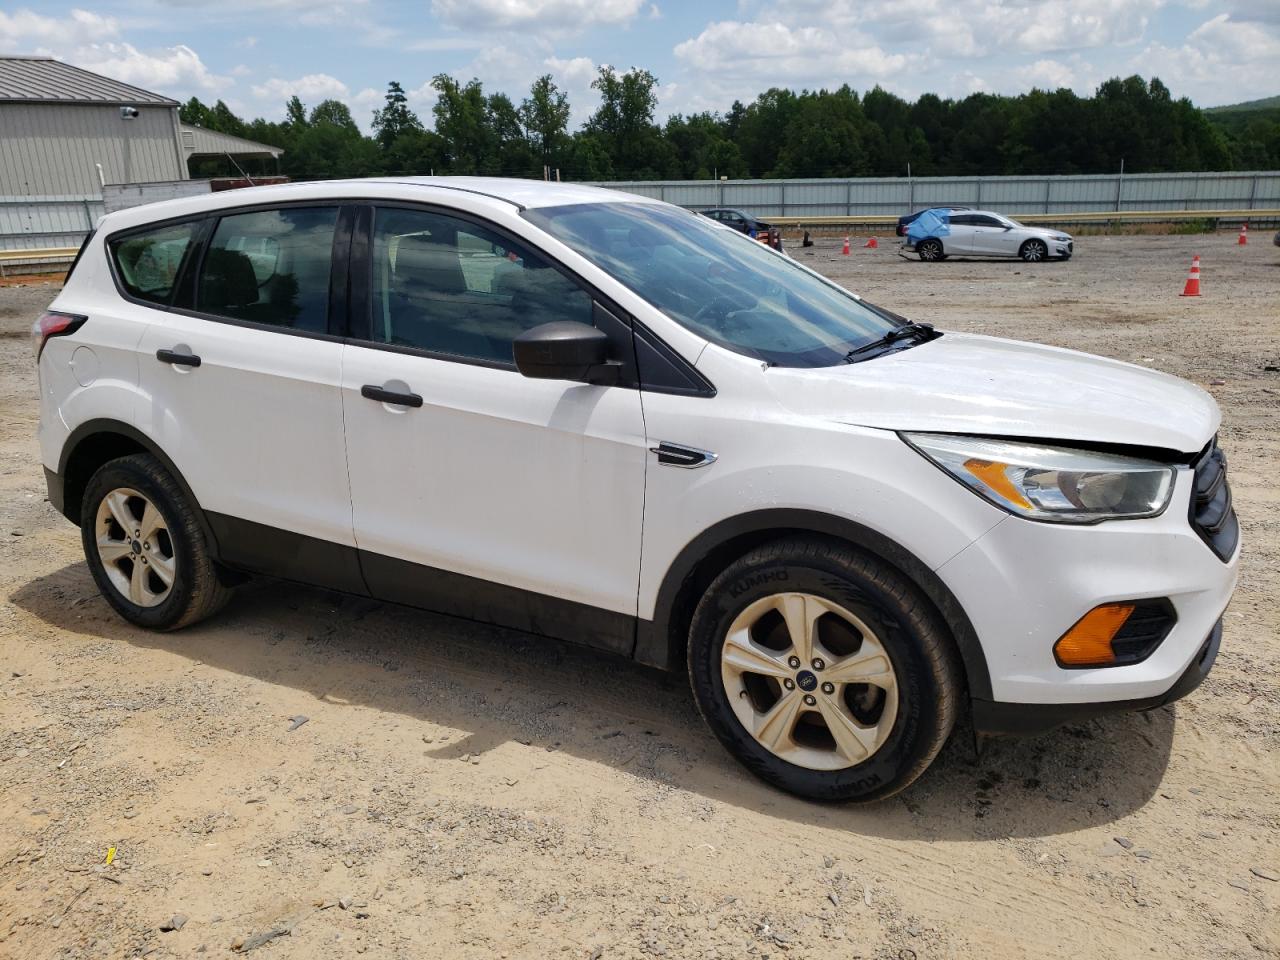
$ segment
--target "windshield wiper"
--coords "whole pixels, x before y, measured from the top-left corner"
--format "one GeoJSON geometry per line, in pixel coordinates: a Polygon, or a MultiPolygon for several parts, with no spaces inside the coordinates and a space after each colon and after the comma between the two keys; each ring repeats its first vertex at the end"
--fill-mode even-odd
{"type": "Polygon", "coordinates": [[[910,321],[889,331],[881,337],[855,348],[847,353],[845,357],[846,362],[853,362],[857,356],[892,344],[896,342],[910,338],[932,339],[935,334],[933,324],[910,321]]]}

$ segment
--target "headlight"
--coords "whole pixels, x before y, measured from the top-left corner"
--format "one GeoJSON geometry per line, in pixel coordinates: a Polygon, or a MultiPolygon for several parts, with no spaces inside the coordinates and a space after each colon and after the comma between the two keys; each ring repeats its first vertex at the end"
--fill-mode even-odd
{"type": "Polygon", "coordinates": [[[1045,445],[936,434],[902,434],[905,440],[932,462],[989,501],[1013,513],[1036,520],[1067,523],[1092,523],[1113,519],[1132,519],[1158,515],[1167,507],[1174,487],[1175,467],[1134,458],[1045,445]]]}

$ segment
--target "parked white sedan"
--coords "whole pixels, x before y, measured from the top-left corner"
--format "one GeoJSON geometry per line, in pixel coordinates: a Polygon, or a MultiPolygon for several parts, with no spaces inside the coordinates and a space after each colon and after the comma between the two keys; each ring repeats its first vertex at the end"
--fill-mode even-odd
{"type": "Polygon", "coordinates": [[[1028,262],[1038,262],[1050,259],[1068,260],[1073,255],[1073,238],[1061,231],[1026,226],[1004,215],[990,211],[938,209],[925,212],[910,225],[904,249],[914,250],[923,261],[939,261],[951,256],[996,257],[1019,258],[1028,262]]]}

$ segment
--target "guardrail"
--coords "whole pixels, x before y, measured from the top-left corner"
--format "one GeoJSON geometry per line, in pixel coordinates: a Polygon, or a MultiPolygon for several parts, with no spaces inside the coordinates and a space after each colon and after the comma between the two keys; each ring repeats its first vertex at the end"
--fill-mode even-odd
{"type": "Polygon", "coordinates": [[[79,247],[58,247],[0,250],[0,278],[7,278],[6,264],[38,267],[45,265],[68,265],[77,255],[79,247]]]}
{"type": "MultiPolygon", "coordinates": [[[[1269,222],[1280,221],[1280,209],[1254,209],[1250,210],[1100,211],[1048,214],[1011,214],[1012,218],[1025,223],[1172,223],[1201,220],[1238,222],[1249,221],[1269,222]]],[[[768,223],[782,227],[825,226],[895,226],[898,220],[898,215],[864,215],[838,216],[772,216],[764,218],[768,223]]]]}

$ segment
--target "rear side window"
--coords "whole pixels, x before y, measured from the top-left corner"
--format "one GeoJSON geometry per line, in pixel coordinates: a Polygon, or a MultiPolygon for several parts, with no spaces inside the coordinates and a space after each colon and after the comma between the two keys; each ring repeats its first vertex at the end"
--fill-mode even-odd
{"type": "Polygon", "coordinates": [[[338,214],[338,207],[290,208],[223,216],[216,228],[202,262],[197,287],[196,310],[227,318],[315,333],[327,331],[329,287],[333,240],[338,214]]]}
{"type": "Polygon", "coordinates": [[[159,304],[168,304],[184,257],[198,226],[197,220],[138,232],[110,241],[110,250],[120,281],[128,293],[135,298],[159,304]]]}

